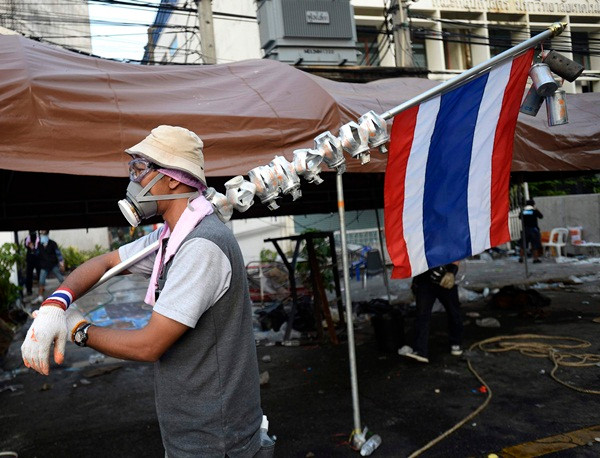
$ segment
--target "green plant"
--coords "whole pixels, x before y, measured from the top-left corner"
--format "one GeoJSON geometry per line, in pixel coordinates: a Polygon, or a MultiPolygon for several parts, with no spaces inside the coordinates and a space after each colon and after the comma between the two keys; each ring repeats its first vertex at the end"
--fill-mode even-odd
{"type": "Polygon", "coordinates": [[[267,249],[262,249],[260,253],[260,261],[263,262],[273,262],[277,259],[278,253],[274,251],[267,249]]]}
{"type": "Polygon", "coordinates": [[[0,311],[4,312],[9,310],[11,305],[18,299],[20,290],[18,285],[13,284],[10,280],[11,272],[16,263],[17,270],[22,270],[25,263],[26,256],[24,247],[13,243],[5,243],[0,248],[0,311]]]}
{"type": "Polygon", "coordinates": [[[536,182],[532,182],[528,183],[531,196],[551,196],[575,194],[597,193],[600,192],[600,176],[596,175],[580,177],[536,182]]]}
{"type": "Polygon", "coordinates": [[[74,269],[88,260],[99,255],[106,253],[108,250],[103,248],[99,245],[95,245],[94,249],[90,250],[80,250],[77,248],[72,246],[66,247],[60,247],[61,252],[63,256],[65,263],[65,270],[72,270],[74,269]]]}
{"type": "Polygon", "coordinates": [[[144,227],[135,227],[137,228],[129,227],[112,227],[109,228],[111,243],[111,249],[115,250],[122,246],[131,242],[147,234],[144,227]]]}

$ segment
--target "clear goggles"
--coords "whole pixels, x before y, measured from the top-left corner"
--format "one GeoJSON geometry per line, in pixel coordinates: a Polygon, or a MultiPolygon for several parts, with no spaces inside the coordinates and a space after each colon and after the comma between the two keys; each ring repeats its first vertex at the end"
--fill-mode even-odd
{"type": "Polygon", "coordinates": [[[134,158],[128,163],[129,169],[129,176],[131,181],[138,183],[151,171],[157,169],[157,166],[153,163],[144,158],[134,158]]]}

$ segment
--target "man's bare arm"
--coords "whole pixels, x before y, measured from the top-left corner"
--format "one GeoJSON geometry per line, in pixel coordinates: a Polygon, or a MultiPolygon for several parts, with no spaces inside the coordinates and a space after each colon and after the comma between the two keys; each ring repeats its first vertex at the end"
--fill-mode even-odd
{"type": "MultiPolygon", "coordinates": [[[[60,286],[68,288],[74,293],[76,298],[81,296],[91,289],[106,272],[121,262],[118,250],[117,250],[95,257],[87,261],[75,269],[65,280],[60,286]]],[[[122,273],[128,273],[127,271],[122,273]]]]}

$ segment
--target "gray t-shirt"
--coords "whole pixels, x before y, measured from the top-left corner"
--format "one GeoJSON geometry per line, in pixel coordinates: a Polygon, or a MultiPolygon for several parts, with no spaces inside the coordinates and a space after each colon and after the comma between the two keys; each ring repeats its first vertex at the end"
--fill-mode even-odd
{"type": "MultiPolygon", "coordinates": [[[[179,248],[171,262],[172,266],[169,278],[154,307],[155,312],[193,328],[203,313],[223,296],[230,286],[231,274],[231,265],[229,260],[220,248],[213,242],[203,238],[194,238],[184,242],[179,248]],[[189,289],[190,284],[202,285],[201,289],[189,289]]],[[[119,248],[119,257],[124,261],[159,239],[160,230],[156,230],[150,234],[119,248]]],[[[129,268],[129,272],[150,278],[156,257],[156,251],[129,268]]]]}

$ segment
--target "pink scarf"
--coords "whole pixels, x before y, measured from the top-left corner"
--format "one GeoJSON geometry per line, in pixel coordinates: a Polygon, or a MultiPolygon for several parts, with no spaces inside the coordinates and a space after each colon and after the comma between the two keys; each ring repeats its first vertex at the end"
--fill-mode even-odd
{"type": "Polygon", "coordinates": [[[172,236],[167,223],[163,227],[159,239],[160,244],[158,250],[155,260],[149,286],[146,295],[145,302],[152,307],[155,303],[155,293],[157,285],[157,280],[161,273],[163,267],[174,255],[184,239],[198,224],[203,218],[213,212],[213,207],[202,194],[189,204],[180,217],[173,231],[172,236]],[[163,239],[169,237],[163,259],[163,239]]]}

